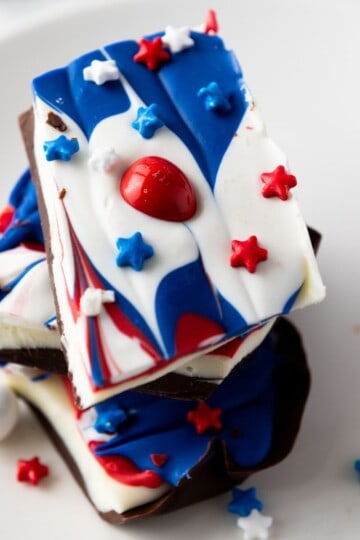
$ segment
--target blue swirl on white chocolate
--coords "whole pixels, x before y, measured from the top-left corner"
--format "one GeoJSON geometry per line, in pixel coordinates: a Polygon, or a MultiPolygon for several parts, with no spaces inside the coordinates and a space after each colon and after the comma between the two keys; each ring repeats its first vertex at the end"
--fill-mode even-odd
{"type": "MultiPolygon", "coordinates": [[[[188,412],[196,409],[196,404],[192,401],[175,400],[131,391],[124,392],[94,407],[97,414],[96,426],[106,424],[118,409],[121,414],[121,421],[116,428],[116,432],[110,440],[97,446],[96,454],[100,456],[120,456],[128,458],[141,470],[152,470],[157,472],[163,480],[175,486],[200,462],[205,458],[212,442],[216,440],[221,441],[225,449],[225,453],[237,467],[246,468],[254,467],[266,459],[272,446],[280,441],[274,441],[274,435],[282,437],[280,433],[274,434],[274,419],[282,408],[288,406],[289,410],[281,411],[289,420],[293,412],[289,403],[282,393],[285,380],[283,374],[287,372],[287,396],[294,384],[298,384],[296,397],[292,400],[301,416],[302,405],[300,403],[307,391],[308,379],[305,367],[291,365],[290,359],[276,349],[276,338],[270,333],[260,347],[222,382],[206,402],[209,408],[221,408],[220,420],[223,425],[219,431],[210,430],[197,435],[194,425],[186,419],[188,412]],[[162,466],[154,465],[150,454],[166,454],[168,458],[162,466]]],[[[298,347],[297,337],[294,341],[294,347],[298,347]]]]}
{"type": "Polygon", "coordinates": [[[8,295],[21,281],[32,269],[45,260],[45,257],[44,259],[40,259],[32,263],[27,266],[12,280],[4,285],[0,289],[0,301],[8,295]]]}
{"type": "Polygon", "coordinates": [[[40,217],[38,208],[35,188],[31,178],[30,171],[27,169],[17,182],[11,192],[9,198],[9,204],[15,211],[13,218],[11,222],[2,236],[0,236],[0,252],[8,250],[15,247],[24,242],[33,242],[44,245],[43,235],[40,221],[40,217]]]}
{"type": "Polygon", "coordinates": [[[220,333],[225,330],[227,337],[231,336],[234,329],[234,336],[241,330],[249,331],[249,326],[237,310],[218,293],[214,294],[214,290],[208,280],[203,279],[205,272],[200,257],[197,260],[173,271],[166,276],[159,284],[156,296],[155,308],[159,327],[163,329],[162,335],[168,355],[172,356],[176,354],[176,331],[180,318],[187,313],[194,313],[218,325],[220,333]],[[181,296],[177,291],[179,282],[181,285],[181,296]]]}
{"type": "MultiPolygon", "coordinates": [[[[9,197],[9,206],[14,209],[14,216],[4,232],[0,237],[0,252],[4,252],[13,249],[23,243],[36,244],[43,246],[44,242],[37,202],[36,193],[29,170],[26,170],[14,186],[9,197]]],[[[0,301],[12,291],[28,272],[45,259],[45,257],[30,264],[25,268],[13,279],[0,288],[0,301]]]]}
{"type": "MultiPolygon", "coordinates": [[[[116,63],[121,73],[146,105],[158,103],[158,115],[162,122],[182,140],[196,160],[210,186],[214,186],[219,165],[248,106],[242,88],[242,72],[233,53],[225,49],[222,40],[217,36],[192,32],[191,36],[194,41],[194,46],[171,57],[171,61],[164,64],[156,71],[151,71],[142,64],[134,62],[133,58],[138,50],[138,44],[134,41],[126,41],[107,46],[103,49],[116,63]],[[211,82],[220,80],[225,95],[230,96],[231,106],[231,114],[213,114],[206,110],[197,94],[199,90],[211,82]]],[[[99,49],[77,59],[66,67],[49,72],[33,80],[34,93],[56,110],[67,114],[80,126],[88,139],[97,124],[106,118],[126,111],[130,106],[130,101],[120,81],[110,81],[100,86],[84,81],[83,70],[94,60],[106,60],[107,58],[99,49]]]]}

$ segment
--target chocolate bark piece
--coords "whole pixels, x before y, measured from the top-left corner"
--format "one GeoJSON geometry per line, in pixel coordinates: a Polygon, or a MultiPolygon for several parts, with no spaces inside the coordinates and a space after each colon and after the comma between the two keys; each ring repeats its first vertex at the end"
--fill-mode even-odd
{"type": "Polygon", "coordinates": [[[180,368],[189,360],[237,336],[244,337],[273,317],[323,299],[324,290],[305,227],[290,189],[296,185],[296,178],[286,169],[284,156],[266,135],[259,112],[245,88],[241,71],[220,37],[196,32],[191,36],[195,46],[155,70],[145,71],[139,61],[137,41],[118,42],[77,58],[67,66],[42,74],[33,80],[36,156],[45,210],[51,214],[49,240],[54,256],[50,258],[64,338],[63,344],[76,390],[85,408],[120,391],[126,391],[180,368]],[[54,130],[45,121],[49,110],[61,115],[68,125],[68,136],[54,137],[54,130]],[[153,156],[146,156],[146,143],[134,138],[136,130],[142,138],[152,138],[153,156]],[[96,309],[80,309],[80,300],[90,301],[96,309]],[[94,65],[103,67],[101,78],[94,74],[94,65]],[[138,95],[148,108],[143,111],[134,95],[138,95]],[[129,122],[133,107],[138,108],[137,118],[129,122]],[[180,79],[186,88],[181,96],[178,91],[180,79]],[[247,274],[257,271],[258,262],[260,268],[254,280],[247,274]],[[65,198],[58,200],[64,187],[67,191],[65,198]],[[167,234],[170,220],[174,235],[167,234]],[[185,77],[189,68],[196,77],[185,77]],[[169,182],[158,182],[163,173],[169,182]],[[215,81],[204,87],[206,77],[215,81]],[[141,177],[142,167],[147,167],[147,173],[141,177]],[[140,200],[134,193],[140,187],[140,200]],[[109,292],[106,301],[101,292],[109,292]]]}
{"type": "MultiPolygon", "coordinates": [[[[298,432],[304,407],[309,391],[310,377],[300,336],[294,327],[287,321],[281,318],[275,324],[269,336],[273,352],[282,359],[273,375],[275,406],[273,421],[273,432],[271,448],[266,457],[254,467],[239,467],[229,456],[224,441],[214,440],[210,443],[206,454],[200,462],[194,466],[188,478],[184,478],[177,487],[172,487],[170,491],[154,502],[132,509],[120,514],[113,511],[103,513],[98,511],[102,518],[114,524],[122,524],[127,521],[148,516],[166,513],[189,505],[201,500],[212,497],[226,491],[245,480],[252,473],[274,465],[283,459],[291,450],[298,432]]],[[[34,409],[55,446],[66,462],[83,491],[87,495],[86,483],[69,451],[54,429],[39,411],[34,409]]],[[[243,362],[251,362],[251,356],[243,362]]],[[[244,364],[235,369],[242,369],[244,364]]]]}
{"type": "MultiPolygon", "coordinates": [[[[154,381],[137,386],[134,390],[153,394],[181,399],[204,399],[215,389],[219,381],[188,376],[176,373],[169,373],[154,381]]],[[[19,122],[28,156],[31,168],[31,173],[37,184],[38,182],[38,173],[33,151],[33,131],[34,127],[33,110],[31,109],[20,115],[19,122]]],[[[26,365],[37,367],[65,375],[68,371],[65,355],[61,356],[62,352],[56,355],[56,362],[53,355],[50,360],[46,362],[46,349],[42,355],[34,355],[33,361],[31,361],[31,350],[26,355],[26,365]]],[[[314,251],[317,252],[321,239],[321,235],[313,229],[308,227],[310,237],[314,251]]],[[[41,212],[42,224],[45,234],[48,234],[48,226],[46,212],[41,212]]],[[[39,205],[43,205],[41,190],[38,190],[38,197],[39,205]]],[[[17,356],[17,362],[22,363],[20,352],[17,356]]],[[[11,356],[8,357],[10,362],[11,356]]],[[[51,258],[51,252],[49,256],[51,258]]]]}

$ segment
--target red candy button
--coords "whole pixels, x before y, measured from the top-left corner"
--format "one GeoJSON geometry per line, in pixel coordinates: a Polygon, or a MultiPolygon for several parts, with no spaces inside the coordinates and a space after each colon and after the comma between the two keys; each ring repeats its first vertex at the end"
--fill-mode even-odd
{"type": "Polygon", "coordinates": [[[120,192],[126,202],[136,209],[150,216],[168,221],[181,222],[190,219],[196,211],[196,198],[195,193],[188,179],[180,169],[168,160],[155,156],[146,156],[134,162],[125,172],[120,182],[120,192]]]}

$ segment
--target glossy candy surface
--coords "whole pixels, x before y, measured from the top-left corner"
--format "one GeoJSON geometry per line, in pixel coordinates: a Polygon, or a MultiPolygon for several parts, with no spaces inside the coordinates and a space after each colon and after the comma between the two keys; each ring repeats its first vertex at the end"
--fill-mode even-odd
{"type": "Polygon", "coordinates": [[[120,186],[120,190],[122,195],[127,202],[136,209],[149,215],[157,218],[172,221],[185,221],[191,218],[194,214],[196,210],[196,197],[193,189],[189,181],[183,172],[175,165],[169,161],[160,157],[154,156],[150,156],[139,159],[135,162],[127,169],[122,178],[120,186]]]}

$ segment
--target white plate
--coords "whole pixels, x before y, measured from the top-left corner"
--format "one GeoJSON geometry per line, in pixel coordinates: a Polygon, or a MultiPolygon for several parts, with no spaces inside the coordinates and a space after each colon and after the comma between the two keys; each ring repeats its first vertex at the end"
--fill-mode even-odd
{"type": "MultiPolygon", "coordinates": [[[[322,231],[324,237],[319,259],[328,291],[327,300],[322,304],[297,314],[293,318],[302,330],[313,374],[312,391],[299,439],[291,456],[277,467],[252,477],[245,485],[255,485],[265,505],[265,513],[274,516],[271,538],[282,540],[358,539],[360,534],[360,486],[352,469],[353,460],[360,455],[360,246],[360,175],[359,171],[360,119],[359,32],[360,4],[352,0],[240,0],[236,2],[220,0],[211,3],[218,11],[222,36],[236,51],[272,134],[288,155],[300,182],[296,191],[308,223],[322,231]]],[[[4,539],[59,539],[69,538],[138,540],[196,538],[200,540],[242,538],[242,533],[236,529],[236,516],[226,512],[227,495],[175,513],[118,529],[101,522],[30,414],[24,412],[19,428],[0,448],[0,537],[4,539]],[[15,479],[16,458],[38,454],[52,469],[50,480],[37,488],[17,483],[15,479]]],[[[137,38],[169,24],[192,25],[202,21],[207,8],[205,1],[118,1],[98,2],[84,13],[76,12],[32,26],[0,42],[1,89],[0,110],[0,203],[4,203],[10,186],[26,163],[16,124],[16,116],[30,104],[31,94],[29,82],[34,75],[102,44],[129,37],[137,38]]]]}

